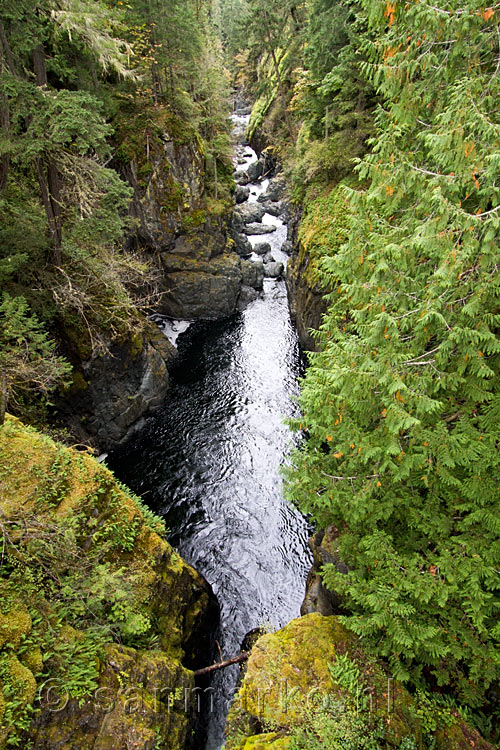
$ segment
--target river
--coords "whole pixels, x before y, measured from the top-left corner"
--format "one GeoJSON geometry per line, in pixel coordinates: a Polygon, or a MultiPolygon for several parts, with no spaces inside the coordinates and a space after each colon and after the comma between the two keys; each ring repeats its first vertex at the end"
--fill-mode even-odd
{"type": "MultiPolygon", "coordinates": [[[[139,436],[108,460],[117,477],[142,496],[149,506],[166,519],[171,544],[208,579],[221,604],[221,648],[225,657],[236,654],[246,633],[256,627],[278,628],[297,616],[305,591],[305,580],[311,561],[307,544],[309,533],[307,522],[283,497],[280,468],[292,443],[292,436],[283,419],[294,414],[297,408],[292,398],[298,391],[297,380],[303,370],[303,360],[296,333],[290,320],[284,280],[264,279],[264,293],[242,312],[222,321],[194,323],[178,337],[179,358],[164,405],[147,424],[139,436]]],[[[225,717],[236,687],[238,666],[220,671],[214,679],[215,699],[206,750],[218,750],[222,744],[225,717]]],[[[262,222],[279,227],[272,234],[249,238],[251,243],[269,241],[275,260],[287,263],[281,246],[286,237],[286,226],[279,219],[266,215],[262,222]]],[[[239,144],[237,153],[246,160],[236,168],[242,170],[257,157],[249,148],[239,144]]],[[[247,117],[234,115],[235,131],[241,142],[247,117]]],[[[251,184],[250,201],[255,201],[268,183],[251,184]]]]}

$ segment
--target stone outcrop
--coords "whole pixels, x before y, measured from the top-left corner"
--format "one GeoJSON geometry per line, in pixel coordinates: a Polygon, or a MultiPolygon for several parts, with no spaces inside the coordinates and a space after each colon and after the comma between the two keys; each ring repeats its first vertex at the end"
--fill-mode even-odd
{"type": "Polygon", "coordinates": [[[264,276],[267,278],[279,278],[283,274],[284,268],[283,263],[275,261],[271,258],[264,263],[264,276]]]}
{"type": "Polygon", "coordinates": [[[338,724],[338,747],[344,746],[341,730],[351,732],[349,747],[356,747],[373,732],[382,747],[395,749],[404,746],[421,750],[432,745],[437,750],[493,750],[492,746],[465,722],[456,711],[440,707],[438,722],[430,722],[432,709],[427,707],[425,712],[403,686],[388,675],[381,664],[364,651],[358,638],[341,624],[337,617],[312,614],[294,620],[279,631],[261,636],[253,647],[240,688],[228,716],[226,750],[284,750],[291,747],[292,737],[301,739],[300,748],[334,747],[332,736],[338,724]],[[321,742],[321,733],[329,721],[330,736],[321,742]],[[307,726],[310,735],[303,733],[307,726]],[[358,745],[354,733],[358,733],[358,745]]]}
{"type": "Polygon", "coordinates": [[[253,286],[257,289],[263,288],[256,278],[254,283],[248,274],[246,262],[233,253],[226,253],[210,261],[204,261],[167,253],[162,258],[166,274],[166,292],[158,311],[173,318],[200,319],[215,319],[231,315],[236,309],[241,291],[242,285],[253,286]]]}
{"type": "Polygon", "coordinates": [[[6,532],[2,557],[3,573],[0,584],[0,750],[10,746],[16,735],[20,746],[29,746],[37,750],[111,750],[118,747],[153,750],[159,746],[179,750],[191,747],[196,709],[193,670],[212,661],[211,636],[218,622],[218,606],[210,587],[200,575],[182,560],[161,535],[159,522],[136,498],[115,482],[112,473],[88,455],[64,447],[9,417],[0,431],[0,492],[2,498],[0,520],[6,532]],[[124,592],[116,601],[129,608],[130,626],[128,645],[113,641],[111,634],[120,621],[120,611],[95,610],[94,617],[86,609],[110,576],[124,592]],[[78,578],[78,571],[89,566],[89,576],[96,575],[94,593],[73,587],[86,585],[86,577],[78,578]],[[96,652],[92,627],[112,627],[96,652]],[[139,622],[144,636],[133,636],[139,622]],[[95,565],[105,565],[101,579],[95,565]],[[29,706],[40,709],[32,718],[29,706]]]}
{"type": "Polygon", "coordinates": [[[248,235],[263,235],[272,233],[276,231],[277,227],[274,225],[266,225],[256,222],[252,222],[245,225],[243,229],[243,232],[248,235]]]}
{"type": "Polygon", "coordinates": [[[143,425],[145,416],[155,411],[162,403],[169,384],[168,368],[176,356],[176,351],[156,325],[138,318],[138,333],[111,345],[109,355],[93,357],[84,332],[66,330],[66,336],[71,333],[68,344],[75,367],[72,387],[57,400],[58,419],[68,425],[73,435],[82,442],[96,446],[102,451],[110,449],[127,440],[143,425]]]}
{"type": "Polygon", "coordinates": [[[298,231],[302,217],[302,209],[297,207],[293,212],[291,219],[288,225],[288,239],[292,244],[291,256],[287,265],[286,277],[286,283],[291,317],[296,327],[302,347],[309,351],[316,351],[317,345],[310,333],[310,329],[317,330],[321,323],[322,317],[326,311],[327,307],[324,297],[324,291],[321,286],[310,273],[312,261],[309,255],[302,250],[298,237],[298,231]]]}
{"type": "Polygon", "coordinates": [[[324,586],[320,572],[325,564],[333,564],[339,572],[344,574],[348,572],[347,566],[338,556],[337,542],[338,532],[334,526],[330,526],[324,531],[318,531],[308,542],[313,555],[313,565],[308,574],[306,585],[306,593],[301,608],[301,614],[319,613],[326,616],[334,614],[345,614],[342,599],[334,592],[330,591],[324,586]]]}
{"type": "Polygon", "coordinates": [[[135,227],[129,238],[129,243],[158,252],[170,248],[177,237],[185,232],[186,218],[202,208],[205,187],[204,164],[205,159],[201,144],[194,134],[181,137],[178,123],[159,122],[154,136],[145,143],[132,132],[133,122],[127,118],[124,122],[118,124],[116,138],[119,144],[118,151],[120,157],[115,164],[116,168],[133,189],[133,195],[129,208],[130,215],[135,221],[135,227]]]}

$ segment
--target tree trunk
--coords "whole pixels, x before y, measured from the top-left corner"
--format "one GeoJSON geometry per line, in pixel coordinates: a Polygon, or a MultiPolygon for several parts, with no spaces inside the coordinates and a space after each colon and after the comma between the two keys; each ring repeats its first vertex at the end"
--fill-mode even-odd
{"type": "Polygon", "coordinates": [[[250,653],[248,652],[242,652],[236,656],[231,658],[204,668],[194,671],[194,675],[195,677],[211,673],[218,670],[222,669],[235,664],[241,663],[249,659],[250,653]]]}
{"type": "MultiPolygon", "coordinates": [[[[8,138],[10,129],[10,120],[9,105],[7,97],[4,95],[0,95],[0,129],[6,138],[8,138]]],[[[5,153],[0,156],[0,194],[5,188],[7,183],[10,161],[8,153],[5,153]]]]}
{"type": "Polygon", "coordinates": [[[5,371],[0,371],[0,426],[4,424],[7,404],[7,379],[5,371]]]}
{"type": "MultiPolygon", "coordinates": [[[[44,165],[40,160],[37,165],[37,172],[38,180],[46,213],[52,246],[52,263],[56,266],[60,266],[62,261],[61,251],[62,237],[62,219],[60,187],[60,178],[55,161],[51,156],[47,154],[44,165]]],[[[47,85],[47,77],[43,45],[39,45],[34,49],[32,54],[34,71],[37,85],[42,88],[47,85]]]]}
{"type": "Polygon", "coordinates": [[[33,67],[35,75],[36,82],[38,86],[42,87],[47,85],[47,77],[45,61],[45,55],[44,50],[42,45],[38,45],[33,51],[32,55],[33,61],[33,67]]]}
{"type": "Polygon", "coordinates": [[[278,88],[286,122],[293,145],[296,140],[294,129],[292,125],[289,112],[287,108],[285,91],[283,82],[279,68],[279,64],[276,57],[275,51],[268,20],[268,16],[265,10],[263,14],[264,18],[267,39],[275,73],[278,84],[278,88]]]}
{"type": "MultiPolygon", "coordinates": [[[[3,71],[6,69],[10,71],[12,75],[17,76],[14,60],[3,25],[0,20],[0,70],[3,71]]],[[[0,95],[0,128],[4,133],[7,139],[10,131],[10,119],[9,102],[6,94],[0,95]]],[[[0,155],[0,194],[4,190],[7,183],[10,161],[8,153],[0,155]]]]}
{"type": "Polygon", "coordinates": [[[14,60],[2,22],[0,20],[0,43],[2,54],[2,56],[5,60],[8,68],[13,75],[17,75],[16,68],[14,60]]]}

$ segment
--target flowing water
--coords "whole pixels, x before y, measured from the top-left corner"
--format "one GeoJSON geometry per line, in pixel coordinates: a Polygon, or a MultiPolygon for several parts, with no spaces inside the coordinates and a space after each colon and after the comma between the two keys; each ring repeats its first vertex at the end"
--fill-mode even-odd
{"type": "MultiPolygon", "coordinates": [[[[297,393],[297,379],[304,367],[297,336],[289,317],[284,280],[265,280],[263,297],[251,303],[245,311],[223,321],[194,323],[180,334],[178,321],[173,325],[178,335],[179,360],[164,405],[137,438],[109,460],[117,476],[145,499],[148,505],[166,519],[171,544],[208,579],[221,605],[221,648],[226,658],[237,653],[245,633],[259,626],[277,628],[297,616],[304,595],[306,574],[311,562],[307,544],[309,529],[303,517],[284,500],[279,470],[293,439],[283,420],[297,410],[291,397],[297,393]]],[[[206,750],[216,750],[223,743],[223,727],[238,675],[238,666],[219,671],[214,679],[215,700],[206,750]]],[[[287,262],[280,248],[286,237],[286,228],[280,220],[266,214],[262,222],[279,227],[273,234],[249,238],[253,246],[258,241],[270,242],[275,260],[287,262]]],[[[240,136],[249,118],[234,114],[235,130],[240,136]]],[[[250,149],[240,146],[237,152],[247,154],[240,170],[257,157],[250,149]]],[[[256,200],[267,184],[252,184],[250,200],[256,200]]]]}

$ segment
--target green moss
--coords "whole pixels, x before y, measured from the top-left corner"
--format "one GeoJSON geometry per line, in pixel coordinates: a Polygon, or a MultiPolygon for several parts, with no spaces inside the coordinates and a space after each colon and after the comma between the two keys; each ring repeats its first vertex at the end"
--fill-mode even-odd
{"type": "Polygon", "coordinates": [[[22,732],[29,728],[31,706],[39,680],[54,680],[62,696],[69,696],[67,714],[48,712],[44,719],[43,738],[63,748],[92,748],[96,741],[81,733],[86,712],[93,716],[100,747],[114,747],[117,735],[150,746],[155,737],[180,750],[187,730],[188,717],[180,705],[171,706],[155,699],[165,686],[192,689],[193,674],[181,666],[185,643],[189,640],[209,598],[200,576],[184,562],[159,534],[165,526],[133,494],[116,482],[110,471],[91,456],[60,445],[8,416],[0,431],[0,490],[4,523],[10,533],[0,568],[0,708],[6,724],[0,731],[0,750],[4,750],[5,743],[24,742],[22,732]],[[99,718],[101,708],[86,699],[101,687],[106,689],[105,695],[116,703],[116,711],[99,718]],[[140,709],[129,711],[126,688],[139,688],[140,709]],[[116,636],[132,647],[108,644],[116,636]]]}
{"type": "Polygon", "coordinates": [[[81,372],[75,369],[72,374],[72,378],[71,389],[75,391],[85,391],[88,387],[88,383],[81,372]]]}
{"type": "Polygon", "coordinates": [[[291,741],[289,737],[284,737],[277,733],[267,733],[260,735],[255,735],[247,738],[243,745],[241,745],[241,750],[288,750],[291,741]]]}
{"type": "MultiPolygon", "coordinates": [[[[294,264],[295,269],[301,269],[302,276],[311,289],[320,283],[324,286],[327,281],[324,271],[323,260],[335,256],[346,239],[349,226],[349,205],[343,193],[341,184],[332,189],[330,188],[319,196],[306,203],[304,216],[299,229],[299,252],[298,257],[294,264]]],[[[335,283],[334,277],[330,274],[331,278],[330,287],[335,283]]]]}
{"type": "Polygon", "coordinates": [[[366,652],[358,638],[341,624],[339,618],[310,614],[293,621],[276,633],[262,635],[253,648],[241,686],[228,715],[226,750],[249,750],[254,747],[273,748],[279,740],[285,742],[284,747],[309,748],[307,737],[311,739],[313,749],[358,745],[343,745],[341,740],[369,737],[371,744],[361,745],[367,748],[389,748],[412,747],[419,750],[432,745],[440,750],[464,750],[474,746],[483,750],[493,750],[474,730],[459,722],[453,712],[443,707],[436,721],[433,704],[422,709],[422,702],[412,697],[401,684],[389,678],[380,662],[366,652]],[[262,727],[263,734],[256,734],[256,727],[262,727]]]}
{"type": "Polygon", "coordinates": [[[252,109],[252,110],[246,135],[247,140],[251,141],[258,129],[262,126],[264,119],[270,108],[277,94],[277,84],[273,83],[270,92],[263,93],[256,101],[252,109]]]}
{"type": "Polygon", "coordinates": [[[0,649],[8,647],[16,651],[19,647],[22,637],[30,632],[32,624],[31,618],[25,605],[18,601],[14,603],[10,602],[2,597],[2,610],[5,606],[8,611],[0,611],[0,649]]]}
{"type": "Polygon", "coordinates": [[[144,345],[144,340],[141,332],[132,335],[129,342],[129,350],[130,356],[134,359],[142,353],[144,345]]]}

